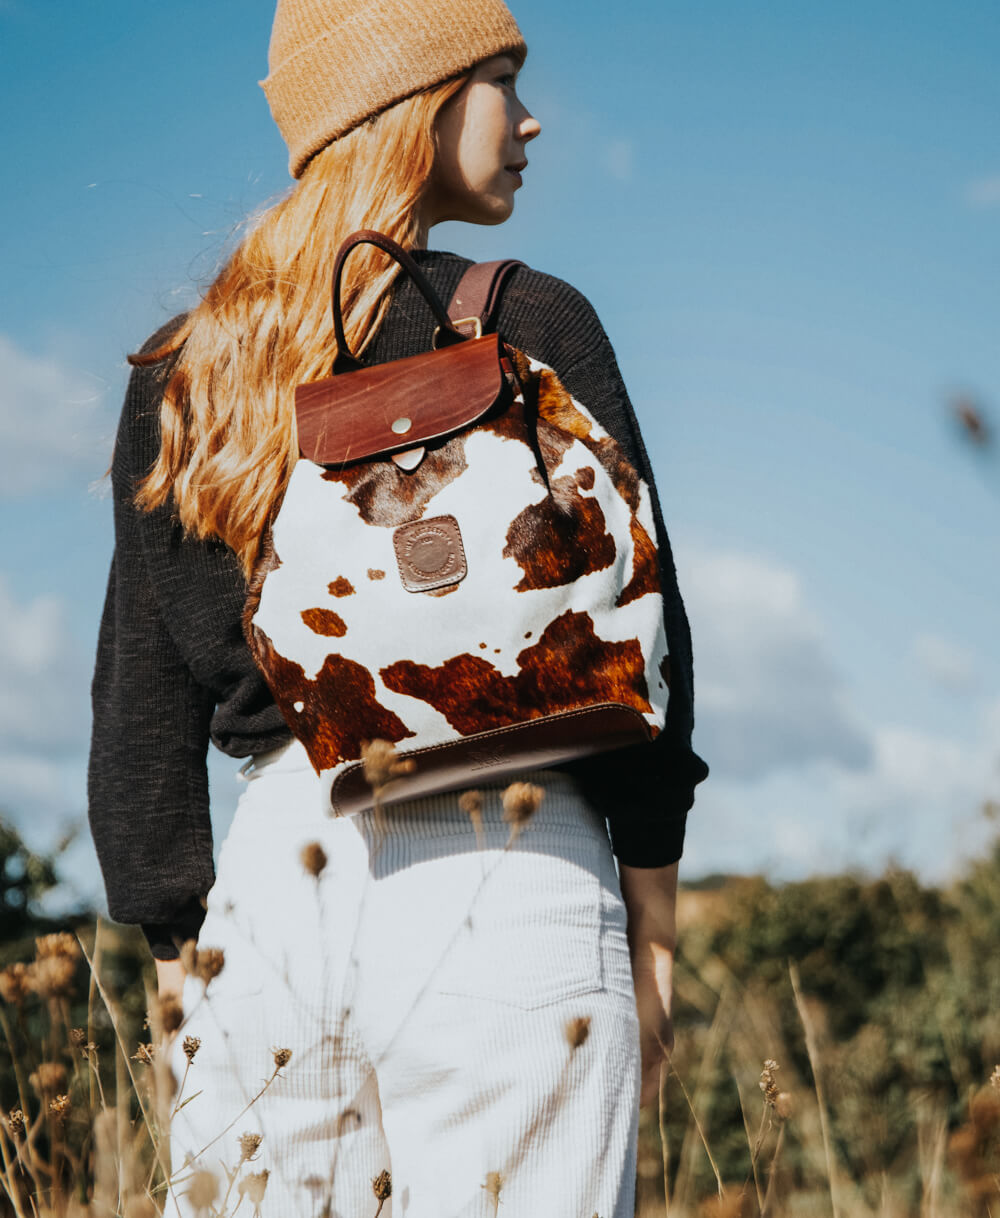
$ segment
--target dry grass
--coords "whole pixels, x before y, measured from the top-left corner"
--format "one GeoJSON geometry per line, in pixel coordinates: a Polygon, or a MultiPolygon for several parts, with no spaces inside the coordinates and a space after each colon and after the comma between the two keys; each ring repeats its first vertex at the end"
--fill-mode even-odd
{"type": "MultiPolygon", "coordinates": [[[[798,1078],[776,1045],[777,1016],[767,996],[727,989],[693,1059],[683,1042],[665,1072],[661,1100],[686,1108],[685,1135],[673,1154],[650,1135],[666,1128],[654,1112],[643,1113],[637,1218],[760,1218],[827,1216],[886,1218],[919,1213],[922,1218],[984,1218],[1000,1212],[998,1137],[1000,1130],[1000,1066],[970,1098],[967,1121],[949,1132],[943,1113],[928,1108],[922,1121],[917,1164],[920,1192],[917,1205],[888,1178],[876,1181],[848,1176],[831,1137],[823,1082],[826,1071],[822,1010],[802,994],[799,979],[793,976],[796,1005],[807,1047],[811,1078],[798,1078]],[[707,1107],[711,1079],[720,1069],[728,1073],[744,1119],[744,1170],[741,1178],[725,1179],[714,1158],[707,1107]],[[707,1190],[699,1166],[707,1162],[713,1185],[707,1190]],[[794,1169],[785,1167],[790,1148],[797,1160],[794,1169]],[[761,1046],[778,1056],[760,1057],[761,1046]]],[[[126,1020],[99,973],[102,942],[114,929],[101,925],[91,944],[40,942],[35,962],[0,974],[8,1043],[17,1066],[18,1102],[0,1123],[2,1211],[23,1218],[82,1218],[83,1214],[154,1218],[168,1190],[185,1193],[196,1211],[212,1218],[238,1213],[255,1214],[266,1194],[268,1172],[255,1170],[261,1137],[240,1131],[239,1118],[217,1136],[219,1158],[230,1161],[222,1176],[170,1163],[166,1137],[171,1116],[187,1099],[201,1043],[189,1035],[182,1041],[187,1068],[175,1092],[161,1049],[167,1034],[184,1035],[172,1007],[150,1003],[150,1038],[127,1040],[126,1020]],[[73,1028],[66,1019],[67,1007],[84,955],[95,999],[90,1027],[73,1028]],[[113,1047],[98,1048],[101,1026],[111,1025],[113,1047]]],[[[483,1183],[492,1208],[501,1213],[503,1181],[518,1165],[511,1161],[483,1183]]],[[[582,1016],[565,1026],[569,1058],[588,1040],[589,1020],[582,1016]]],[[[372,1182],[372,1215],[379,1215],[392,1192],[391,1178],[385,1173],[372,1182]]],[[[273,1071],[252,1103],[266,1091],[291,1058],[291,1050],[277,1049],[273,1071]]],[[[551,1120],[561,1102],[558,1088],[540,1119],[551,1120]]],[[[208,971],[217,976],[219,961],[214,958],[208,971]]]]}
{"type": "MultiPolygon", "coordinates": [[[[676,971],[677,999],[702,1017],[679,1035],[673,1057],[663,1068],[658,1106],[641,1114],[637,1218],[903,1218],[989,1218],[1000,1213],[1000,1065],[988,1077],[968,1079],[957,1061],[951,1072],[966,1081],[964,1115],[957,1123],[935,1093],[916,1090],[907,1099],[919,1133],[909,1158],[888,1165],[867,1143],[878,1138],[884,1064],[892,1050],[875,1024],[852,1038],[849,1053],[831,1031],[833,1011],[807,992],[794,962],[787,967],[788,991],[741,984],[717,955],[676,971]]],[[[17,1099],[0,1118],[0,1218],[156,1218],[169,1194],[185,1194],[190,1208],[207,1218],[257,1214],[267,1195],[268,1171],[260,1166],[261,1137],[245,1131],[241,1120],[291,1061],[293,1048],[273,1048],[273,1069],[245,1110],[209,1142],[222,1175],[170,1160],[168,1134],[172,1116],[186,1103],[197,1102],[198,1039],[186,1033],[180,1004],[141,995],[147,1026],[136,1015],[136,996],[115,992],[115,973],[105,964],[109,947],[121,949],[121,931],[102,922],[89,935],[47,935],[37,940],[34,960],[0,969],[0,1024],[12,1064],[8,1082],[17,1099]],[[164,1045],[179,1036],[185,1067],[179,1081],[168,1070],[164,1045]],[[83,1009],[87,1017],[75,1024],[71,1013],[83,1009]]],[[[588,1045],[591,1018],[583,1013],[564,1026],[566,1058],[560,1081],[536,1119],[540,1126],[558,1116],[571,1060],[588,1045]]],[[[681,894],[682,939],[726,919],[726,898],[705,892],[681,894]]],[[[541,789],[517,783],[503,800],[511,847],[540,804],[541,789]]],[[[505,1184],[529,1149],[531,1137],[482,1181],[488,1210],[503,1218],[505,1184]]],[[[186,969],[208,989],[226,965],[222,952],[191,943],[181,953],[186,969]]],[[[371,1181],[371,1211],[357,1218],[379,1218],[392,1195],[392,1177],[385,1171],[371,1181]]],[[[316,845],[302,852],[303,873],[318,883],[328,860],[316,845]]],[[[482,800],[472,791],[462,805],[480,836],[482,800]]],[[[383,786],[399,777],[390,756],[379,756],[383,786]]]]}

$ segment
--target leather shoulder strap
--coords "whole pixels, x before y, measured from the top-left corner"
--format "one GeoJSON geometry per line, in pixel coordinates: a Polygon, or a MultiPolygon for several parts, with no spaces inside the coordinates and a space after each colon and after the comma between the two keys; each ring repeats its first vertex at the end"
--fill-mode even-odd
{"type": "MultiPolygon", "coordinates": [[[[468,322],[476,318],[480,320],[483,333],[489,332],[495,325],[496,315],[504,288],[510,276],[516,268],[525,264],[518,260],[510,259],[473,264],[463,275],[448,306],[448,314],[454,324],[459,321],[468,322]]],[[[456,327],[462,333],[468,333],[474,328],[470,325],[456,327]]]]}

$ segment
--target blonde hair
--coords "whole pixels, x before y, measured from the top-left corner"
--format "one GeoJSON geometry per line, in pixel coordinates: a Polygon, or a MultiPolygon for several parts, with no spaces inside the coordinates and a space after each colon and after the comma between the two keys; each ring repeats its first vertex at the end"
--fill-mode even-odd
{"type": "MultiPolygon", "coordinates": [[[[179,354],[165,381],[160,411],[161,445],[158,458],[138,490],[135,503],[149,511],[171,500],[185,532],[201,539],[218,537],[232,548],[249,578],[297,457],[294,405],[294,386],[328,375],[336,352],[330,305],[330,283],[335,252],[343,238],[359,228],[375,228],[411,249],[420,237],[417,205],[433,168],[435,120],[443,106],[465,84],[465,75],[405,99],[331,143],[312,158],[295,188],[282,200],[264,212],[180,327],[158,349],[128,358],[137,367],[159,363],[175,352],[179,354]]],[[[373,246],[363,245],[353,252],[344,271],[342,296],[346,338],[355,354],[367,346],[384,317],[398,265],[373,246]]]]}

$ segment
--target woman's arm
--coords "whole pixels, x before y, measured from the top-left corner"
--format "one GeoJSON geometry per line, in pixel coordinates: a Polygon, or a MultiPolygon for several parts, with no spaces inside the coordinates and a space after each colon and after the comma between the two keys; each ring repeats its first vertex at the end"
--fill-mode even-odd
{"type": "Polygon", "coordinates": [[[163,960],[155,959],[157,980],[158,996],[162,999],[169,994],[173,995],[180,999],[184,985],[185,972],[180,960],[163,960]]]}
{"type": "Polygon", "coordinates": [[[89,774],[89,815],[93,838],[104,876],[110,915],[121,922],[144,924],[155,956],[175,957],[174,940],[195,936],[203,914],[200,902],[213,880],[206,755],[215,697],[196,678],[178,648],[160,610],[141,539],[141,530],[156,526],[133,503],[137,475],[146,472],[155,438],[156,385],[151,372],[136,370],[130,382],[115,447],[112,474],[114,498],[115,549],[102,619],[92,691],[93,719],[89,774]]]}
{"type": "Polygon", "coordinates": [[[652,1102],[658,1095],[661,1064],[674,1046],[671,1013],[673,964],[676,945],[676,906],[678,863],[649,869],[620,864],[620,883],[628,917],[628,935],[640,1028],[640,1042],[642,1066],[641,1105],[652,1102]]]}

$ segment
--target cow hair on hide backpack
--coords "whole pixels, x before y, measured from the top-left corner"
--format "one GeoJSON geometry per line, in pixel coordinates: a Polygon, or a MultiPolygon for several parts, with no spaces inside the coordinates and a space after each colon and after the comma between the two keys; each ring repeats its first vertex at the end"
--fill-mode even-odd
{"type": "Polygon", "coordinates": [[[338,350],[332,376],[296,389],[296,415],[300,453],[248,596],[244,625],[253,654],[289,726],[325,782],[331,814],[353,814],[374,804],[360,758],[367,742],[389,740],[413,772],[392,782],[386,802],[487,782],[656,737],[665,722],[669,669],[650,490],[616,443],[563,387],[555,372],[490,331],[506,279],[518,262],[476,264],[465,273],[446,312],[420,268],[403,249],[380,233],[362,229],[342,243],[333,273],[333,311],[338,350]],[[363,241],[380,246],[413,278],[439,321],[433,351],[368,368],[349,352],[341,316],[340,281],[346,256],[363,241]]]}

